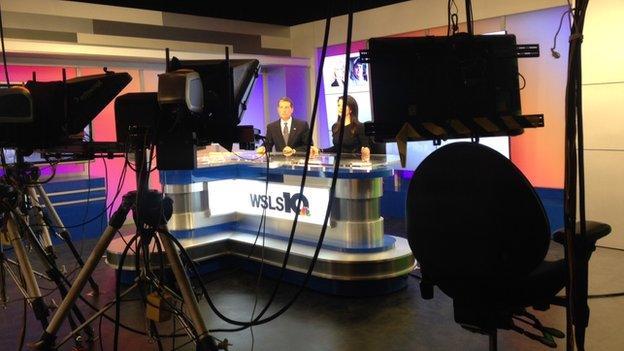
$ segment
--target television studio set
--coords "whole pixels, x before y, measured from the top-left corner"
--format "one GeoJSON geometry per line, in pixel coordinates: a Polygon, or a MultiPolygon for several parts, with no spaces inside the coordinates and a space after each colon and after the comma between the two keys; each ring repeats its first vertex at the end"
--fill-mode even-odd
{"type": "Polygon", "coordinates": [[[624,8],[622,0],[462,0],[331,0],[300,2],[81,0],[1,0],[0,5],[0,319],[0,350],[197,350],[382,351],[397,350],[622,350],[624,341],[619,322],[624,323],[624,232],[624,126],[616,103],[624,96],[624,46],[616,44],[624,8]]]}

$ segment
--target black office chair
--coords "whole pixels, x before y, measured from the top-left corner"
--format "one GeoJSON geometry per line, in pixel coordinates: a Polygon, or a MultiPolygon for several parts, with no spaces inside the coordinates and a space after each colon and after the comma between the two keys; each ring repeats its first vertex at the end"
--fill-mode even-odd
{"type": "MultiPolygon", "coordinates": [[[[424,299],[433,298],[433,285],[437,286],[453,300],[455,321],[468,330],[490,335],[490,350],[496,350],[496,329],[511,329],[533,338],[550,347],[556,347],[553,337],[566,337],[563,333],[555,329],[545,327],[524,309],[531,306],[544,311],[552,304],[557,301],[554,296],[565,287],[568,275],[565,260],[545,261],[551,238],[548,220],[541,202],[530,183],[511,161],[492,149],[477,143],[461,142],[447,145],[435,151],[422,162],[413,175],[408,192],[406,213],[407,231],[411,248],[420,266],[422,276],[421,293],[424,299]],[[541,333],[537,334],[519,327],[518,322],[526,323],[541,333]]],[[[608,234],[611,229],[607,224],[588,222],[588,261],[597,239],[608,234]]],[[[563,235],[559,232],[558,237],[561,243],[563,235]]]]}

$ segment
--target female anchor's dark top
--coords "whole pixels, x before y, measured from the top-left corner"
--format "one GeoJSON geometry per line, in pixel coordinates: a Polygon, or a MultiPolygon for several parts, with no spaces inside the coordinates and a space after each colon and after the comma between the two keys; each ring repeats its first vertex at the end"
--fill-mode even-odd
{"type": "MultiPolygon", "coordinates": [[[[361,153],[361,147],[370,147],[371,143],[369,137],[366,136],[364,132],[364,126],[362,123],[358,123],[356,127],[355,135],[351,131],[351,125],[346,126],[343,139],[343,144],[342,153],[361,153]]],[[[336,126],[336,123],[332,127],[332,138],[333,146],[329,148],[321,150],[324,152],[336,152],[337,148],[336,146],[339,142],[339,130],[336,126]]]]}

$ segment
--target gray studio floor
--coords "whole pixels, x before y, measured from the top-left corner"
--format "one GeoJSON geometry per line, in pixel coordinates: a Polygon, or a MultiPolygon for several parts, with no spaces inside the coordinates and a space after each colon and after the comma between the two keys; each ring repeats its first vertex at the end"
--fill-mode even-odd
{"type": "MultiPolygon", "coordinates": [[[[251,350],[253,340],[255,350],[348,350],[488,350],[488,340],[486,336],[470,333],[453,323],[452,301],[437,290],[434,300],[425,301],[420,298],[418,281],[411,277],[408,288],[390,295],[368,298],[343,298],[305,291],[294,306],[279,318],[265,325],[253,328],[253,338],[251,331],[214,334],[220,338],[227,337],[233,345],[230,350],[251,350]]],[[[207,277],[208,288],[216,304],[227,315],[235,319],[248,320],[254,303],[256,276],[242,271],[223,271],[207,277]]],[[[588,350],[624,350],[624,297],[590,300],[591,318],[586,346],[588,350]]],[[[624,252],[618,250],[599,248],[594,255],[591,263],[590,294],[600,294],[624,291],[624,252]]],[[[0,314],[0,350],[16,350],[22,323],[22,303],[14,287],[9,287],[9,295],[13,300],[0,314]]],[[[549,350],[545,346],[512,332],[500,331],[499,336],[499,350],[549,350]]],[[[106,303],[114,293],[114,271],[101,263],[94,276],[101,286],[102,294],[99,303],[106,303]]],[[[145,337],[122,332],[119,350],[156,350],[156,344],[145,337]]],[[[565,331],[565,309],[553,306],[548,312],[536,312],[542,323],[565,331]]],[[[123,321],[137,328],[145,328],[137,302],[125,302],[122,309],[123,321]]],[[[29,310],[26,331],[26,341],[32,341],[41,333],[41,327],[29,310]]],[[[210,328],[229,327],[212,313],[203,300],[201,306],[210,328]]],[[[105,350],[112,350],[112,325],[105,321],[102,325],[102,340],[105,350]]],[[[275,282],[267,279],[260,284],[258,306],[263,306],[275,282]]],[[[285,284],[274,305],[281,307],[297,289],[285,284]]],[[[404,233],[402,221],[387,221],[387,232],[404,233]]],[[[171,328],[171,323],[164,323],[160,331],[165,332],[171,328]]],[[[171,350],[171,341],[164,341],[164,350],[171,350]]],[[[83,245],[86,253],[94,242],[90,241],[83,245]]],[[[61,248],[60,255],[64,261],[69,255],[61,248]]],[[[558,350],[565,350],[564,342],[559,342],[558,350]]],[[[175,346],[183,344],[186,340],[179,338],[175,346]]],[[[61,350],[70,350],[72,345],[66,344],[61,350]]],[[[183,350],[193,350],[192,345],[186,345],[183,350]]],[[[93,326],[97,334],[98,322],[93,326]]],[[[95,350],[100,350],[96,343],[95,350]]]]}

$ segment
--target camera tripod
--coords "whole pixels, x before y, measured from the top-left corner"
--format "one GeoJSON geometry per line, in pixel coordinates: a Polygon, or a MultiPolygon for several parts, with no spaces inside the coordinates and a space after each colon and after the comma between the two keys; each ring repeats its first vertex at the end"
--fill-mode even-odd
{"type": "MultiPolygon", "coordinates": [[[[29,346],[39,350],[51,350],[56,348],[56,335],[87,282],[116,233],[120,230],[131,210],[137,229],[137,233],[126,246],[118,271],[119,274],[125,256],[133,243],[137,241],[136,248],[142,247],[146,258],[139,264],[139,257],[137,253],[137,282],[121,294],[117,289],[116,299],[97,312],[59,343],[63,344],[72,335],[106,312],[111,306],[116,305],[119,319],[119,303],[121,298],[138,286],[143,293],[147,279],[145,279],[145,271],[151,269],[149,246],[153,242],[157,245],[161,245],[175,279],[188,316],[187,331],[195,343],[197,351],[214,351],[218,349],[212,337],[208,335],[208,331],[200,311],[197,298],[178,252],[171,238],[166,224],[172,213],[172,200],[156,190],[149,190],[149,168],[147,164],[145,147],[141,145],[135,148],[135,155],[137,190],[130,192],[123,196],[121,205],[113,214],[108,224],[70,289],[39,340],[29,346]]],[[[134,135],[135,140],[144,141],[144,137],[134,135]]],[[[159,291],[163,291],[163,287],[158,287],[159,291]]],[[[150,322],[150,330],[154,323],[150,322]]],[[[173,292],[171,288],[165,290],[173,292]]],[[[118,273],[118,286],[120,277],[118,273]]]]}
{"type": "MultiPolygon", "coordinates": [[[[6,229],[0,234],[3,242],[12,245],[16,260],[9,259],[4,252],[4,245],[0,245],[0,299],[3,304],[7,302],[6,293],[6,274],[11,277],[20,292],[32,307],[36,318],[45,329],[48,325],[49,307],[45,302],[36,278],[38,276],[55,283],[62,298],[67,294],[67,288],[70,284],[66,277],[60,271],[55,261],[48,230],[45,226],[43,210],[39,206],[36,196],[36,189],[32,184],[20,181],[26,173],[16,172],[16,167],[11,166],[6,169],[6,180],[21,187],[17,188],[5,183],[0,183],[0,219],[1,227],[6,229]],[[34,271],[23,242],[25,238],[45,270],[45,275],[34,271]],[[36,233],[26,220],[30,215],[41,229],[36,233]],[[14,271],[14,267],[18,267],[19,272],[14,271]],[[14,177],[19,174],[19,178],[14,177]]],[[[84,322],[84,318],[77,306],[72,306],[71,311],[79,322],[84,322]]],[[[42,198],[49,204],[49,212],[58,218],[57,214],[41,187],[42,198]]],[[[78,254],[69,237],[69,233],[65,233],[66,243],[78,254]]],[[[85,333],[89,341],[94,337],[91,328],[86,328],[85,333]]],[[[75,340],[76,348],[80,348],[81,337],[77,336],[75,340]]],[[[70,314],[69,319],[70,325],[77,326],[74,319],[70,314]]],[[[62,224],[59,219],[55,219],[55,223],[62,224]]],[[[29,173],[31,175],[39,173],[37,168],[37,172],[29,173]]]]}
{"type": "MultiPolygon", "coordinates": [[[[7,229],[0,234],[2,238],[2,243],[0,243],[0,299],[3,304],[7,303],[6,288],[6,276],[7,274],[12,278],[21,294],[26,298],[33,309],[36,318],[42,325],[44,329],[48,323],[47,318],[49,314],[48,307],[44,301],[34,272],[25,247],[23,242],[21,233],[25,231],[20,230],[23,218],[17,207],[17,192],[11,187],[5,184],[0,184],[0,200],[2,204],[0,208],[0,217],[2,220],[2,226],[7,229]],[[16,261],[9,259],[4,252],[4,244],[12,245],[15,255],[16,261]],[[14,266],[19,269],[19,274],[13,270],[14,266]]],[[[38,254],[45,254],[41,245],[35,245],[38,254]]],[[[26,231],[29,240],[34,238],[34,233],[26,231]]]]}

